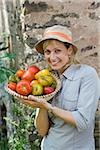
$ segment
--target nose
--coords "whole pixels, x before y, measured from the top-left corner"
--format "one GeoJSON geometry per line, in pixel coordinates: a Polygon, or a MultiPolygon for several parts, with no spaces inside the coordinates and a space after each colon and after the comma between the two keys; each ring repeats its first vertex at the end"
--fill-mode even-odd
{"type": "Polygon", "coordinates": [[[53,61],[55,61],[56,57],[54,53],[52,51],[50,55],[50,60],[53,61]]]}

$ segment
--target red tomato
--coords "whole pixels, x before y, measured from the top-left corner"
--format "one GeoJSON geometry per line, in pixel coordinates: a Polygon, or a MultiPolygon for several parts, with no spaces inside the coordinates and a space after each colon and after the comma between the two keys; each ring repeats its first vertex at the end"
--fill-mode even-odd
{"type": "Polygon", "coordinates": [[[22,77],[25,71],[26,70],[20,69],[16,72],[16,76],[20,78],[22,77]]]}
{"type": "Polygon", "coordinates": [[[16,91],[16,83],[12,82],[8,83],[8,88],[9,88],[14,91],[16,91]]]}
{"type": "Polygon", "coordinates": [[[35,74],[41,70],[37,67],[38,66],[33,65],[29,67],[28,66],[28,70],[35,74]]]}
{"type": "Polygon", "coordinates": [[[53,92],[54,92],[54,88],[52,87],[44,87],[44,92],[43,90],[44,94],[49,94],[53,92]]]}
{"type": "Polygon", "coordinates": [[[30,94],[32,90],[32,87],[30,86],[30,82],[25,80],[21,80],[21,81],[17,83],[16,89],[17,93],[22,95],[26,96],[30,94]]]}
{"type": "Polygon", "coordinates": [[[31,80],[35,79],[34,73],[33,73],[28,70],[26,70],[22,77],[22,79],[28,80],[29,81],[33,81],[31,80]]]}

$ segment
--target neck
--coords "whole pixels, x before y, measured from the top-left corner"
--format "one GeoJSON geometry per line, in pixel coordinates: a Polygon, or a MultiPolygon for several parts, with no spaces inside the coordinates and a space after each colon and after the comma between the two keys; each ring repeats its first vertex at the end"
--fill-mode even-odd
{"type": "Polygon", "coordinates": [[[68,68],[73,64],[71,63],[64,65],[58,72],[61,74],[68,68]]]}

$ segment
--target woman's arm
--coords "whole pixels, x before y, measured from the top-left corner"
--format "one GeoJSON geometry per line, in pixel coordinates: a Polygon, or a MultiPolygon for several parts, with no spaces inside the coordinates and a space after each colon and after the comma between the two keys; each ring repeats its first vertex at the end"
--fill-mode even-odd
{"type": "Polygon", "coordinates": [[[28,100],[20,99],[20,101],[26,105],[28,105],[32,107],[33,108],[37,108],[35,120],[35,125],[38,131],[41,136],[45,136],[48,132],[49,128],[49,124],[48,111],[50,112],[50,111],[56,116],[64,120],[66,123],[76,126],[76,124],[71,112],[69,111],[64,110],[57,107],[54,107],[49,103],[43,99],[42,99],[38,101],[37,100],[33,101],[31,100],[34,99],[33,96],[30,96],[30,100],[28,100]]]}
{"type": "Polygon", "coordinates": [[[72,125],[76,127],[76,124],[74,119],[71,113],[72,112],[66,111],[57,107],[52,107],[51,105],[49,109],[48,107],[48,111],[46,109],[39,109],[38,107],[36,114],[35,121],[35,125],[40,135],[43,136],[47,135],[49,128],[49,124],[48,113],[49,110],[51,112],[56,116],[62,119],[67,123],[72,125]]]}
{"type": "Polygon", "coordinates": [[[55,116],[60,118],[66,122],[64,123],[70,124],[76,127],[76,123],[74,118],[71,112],[69,111],[64,110],[57,107],[52,107],[48,110],[55,115],[55,116]]]}
{"type": "Polygon", "coordinates": [[[92,122],[93,122],[95,115],[96,110],[99,97],[100,93],[100,86],[99,82],[98,77],[95,71],[93,73],[93,71],[90,73],[86,74],[86,75],[82,80],[80,90],[79,98],[77,108],[77,110],[73,111],[68,111],[60,109],[61,108],[53,107],[51,108],[51,112],[58,117],[62,119],[67,123],[75,126],[78,130],[79,131],[81,131],[88,128],[91,123],[92,122]]]}
{"type": "Polygon", "coordinates": [[[46,109],[43,109],[37,108],[35,120],[35,125],[38,131],[38,132],[41,136],[45,136],[48,132],[49,128],[49,124],[48,113],[46,109]]]}

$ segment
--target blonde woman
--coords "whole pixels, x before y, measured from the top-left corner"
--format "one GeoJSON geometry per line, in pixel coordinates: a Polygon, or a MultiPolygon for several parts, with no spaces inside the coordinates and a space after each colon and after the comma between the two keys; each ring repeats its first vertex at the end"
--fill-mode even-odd
{"type": "MultiPolygon", "coordinates": [[[[57,71],[61,79],[62,85],[61,89],[52,100],[51,104],[44,99],[31,101],[22,100],[22,102],[33,107],[38,107],[35,120],[35,124],[37,129],[39,133],[43,138],[41,145],[41,150],[95,150],[94,138],[93,134],[95,114],[100,93],[99,80],[98,76],[95,69],[87,65],[79,64],[75,59],[75,55],[77,51],[77,47],[74,44],[72,40],[72,33],[67,27],[59,25],[54,25],[54,26],[47,28],[44,32],[43,38],[35,45],[36,50],[40,53],[44,54],[44,56],[48,64],[53,70],[57,71]]],[[[30,96],[30,100],[33,98],[30,96]]]]}

